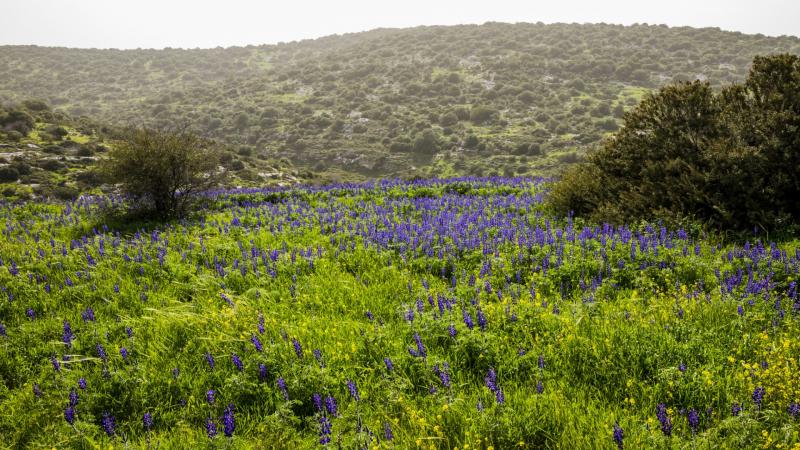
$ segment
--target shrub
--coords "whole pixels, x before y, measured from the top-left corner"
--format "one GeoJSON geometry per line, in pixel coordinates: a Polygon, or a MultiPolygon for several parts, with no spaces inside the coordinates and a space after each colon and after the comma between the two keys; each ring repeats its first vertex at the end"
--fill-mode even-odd
{"type": "Polygon", "coordinates": [[[417,153],[432,154],[438,152],[440,144],[438,137],[432,129],[425,129],[422,133],[418,134],[414,142],[413,150],[417,153]]]}
{"type": "Polygon", "coordinates": [[[110,182],[120,184],[123,191],[132,197],[138,206],[142,206],[161,217],[166,217],[184,214],[197,193],[215,186],[218,182],[221,174],[217,170],[220,159],[220,151],[216,145],[210,141],[200,138],[184,129],[172,130],[160,130],[139,128],[126,130],[123,138],[109,154],[109,158],[103,162],[102,170],[110,182]]]}
{"type": "Polygon", "coordinates": [[[476,124],[482,124],[491,121],[498,113],[496,109],[486,106],[474,106],[470,111],[470,121],[476,124]]]}
{"type": "Polygon", "coordinates": [[[18,171],[14,168],[10,166],[0,167],[0,182],[14,182],[18,180],[20,175],[18,171]]]}
{"type": "Polygon", "coordinates": [[[679,221],[695,218],[715,227],[749,232],[755,226],[776,230],[800,219],[800,180],[800,152],[796,133],[786,131],[800,129],[800,58],[796,55],[776,55],[756,58],[746,82],[715,92],[708,83],[699,81],[669,85],[655,93],[647,95],[635,109],[625,114],[623,128],[598,151],[591,154],[587,163],[569,170],[550,194],[551,202],[562,214],[571,210],[604,221],[655,220],[679,221]]]}

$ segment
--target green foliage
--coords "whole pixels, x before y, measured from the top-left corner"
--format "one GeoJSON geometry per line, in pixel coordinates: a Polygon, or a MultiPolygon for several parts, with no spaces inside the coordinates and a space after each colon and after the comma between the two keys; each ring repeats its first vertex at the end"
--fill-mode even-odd
{"type": "Polygon", "coordinates": [[[184,129],[174,130],[158,130],[137,128],[128,130],[110,153],[108,159],[104,161],[101,170],[110,182],[120,184],[122,191],[132,197],[136,206],[150,209],[159,216],[167,217],[185,214],[194,195],[217,185],[221,177],[218,168],[220,161],[220,150],[214,143],[198,137],[184,129]]]}
{"type": "Polygon", "coordinates": [[[599,150],[591,154],[587,164],[571,169],[552,193],[551,200],[557,210],[589,215],[599,220],[617,221],[659,218],[670,220],[697,218],[715,227],[749,231],[754,226],[770,229],[782,228],[800,219],[800,186],[797,175],[800,170],[800,58],[794,54],[757,57],[745,83],[728,86],[718,93],[706,82],[691,82],[669,85],[646,97],[636,108],[625,115],[623,128],[599,150]]]}
{"type": "Polygon", "coordinates": [[[491,121],[496,117],[498,113],[496,109],[487,106],[479,105],[471,108],[470,113],[470,121],[476,124],[483,124],[491,121]]]}
{"type": "Polygon", "coordinates": [[[20,174],[16,168],[9,166],[0,167],[0,182],[13,182],[18,179],[20,174]]]}
{"type": "MultiPolygon", "coordinates": [[[[322,179],[354,180],[369,177],[485,173],[519,166],[508,157],[521,144],[539,143],[543,154],[577,150],[582,153],[600,142],[604,134],[613,130],[625,107],[636,103],[646,91],[676,77],[692,80],[700,76],[721,84],[745,79],[752,56],[774,52],[798,52],[800,41],[794,37],[753,36],[717,30],[641,25],[513,24],[489,23],[478,26],[420,27],[405,29],[386,29],[276,45],[185,50],[177,49],[108,51],[18,46],[0,46],[0,98],[21,101],[34,95],[76,117],[89,116],[120,127],[133,123],[153,127],[191,123],[199,134],[235,148],[247,145],[268,161],[286,158],[302,172],[322,163],[322,179]],[[439,159],[422,160],[403,144],[388,148],[403,136],[412,144],[418,131],[439,124],[455,144],[475,134],[485,146],[477,152],[465,152],[460,168],[439,159]],[[503,113],[479,118],[480,125],[469,120],[473,105],[503,113]]],[[[555,175],[560,163],[543,156],[530,163],[530,171],[555,175]]],[[[276,169],[265,164],[257,171],[275,173],[276,169]]],[[[443,144],[439,151],[448,152],[452,146],[443,144]]],[[[27,109],[33,116],[48,114],[27,109]]]]}
{"type": "Polygon", "coordinates": [[[151,222],[96,222],[104,201],[3,205],[7,236],[0,243],[2,299],[0,303],[0,388],[2,445],[11,448],[251,449],[256,448],[319,448],[320,414],[311,402],[314,392],[337,398],[338,415],[327,415],[332,425],[332,447],[431,448],[538,448],[613,449],[612,428],[616,422],[624,429],[624,448],[789,448],[799,443],[800,424],[786,408],[800,399],[800,316],[790,301],[798,241],[770,244],[757,239],[750,248],[649,228],[602,232],[608,239],[585,238],[603,228],[587,221],[552,218],[540,204],[519,205],[544,191],[543,185],[515,179],[504,184],[464,182],[423,186],[294,189],[218,197],[195,218],[165,225],[151,222]],[[402,239],[378,248],[360,230],[373,227],[377,236],[392,232],[372,214],[389,209],[389,224],[406,232],[433,227],[428,254],[425,241],[403,250],[402,239]],[[230,402],[236,406],[236,432],[224,438],[220,416],[230,402]],[[674,427],[670,437],[662,435],[655,406],[665,402],[674,427]],[[541,244],[530,246],[496,230],[541,234],[541,244]],[[492,367],[506,400],[500,405],[484,381],[492,367]],[[464,324],[462,310],[475,316],[478,306],[488,321],[485,330],[464,324]],[[725,282],[740,269],[756,277],[727,292],[725,282]],[[77,394],[75,424],[68,425],[64,415],[73,388],[77,394]],[[116,417],[116,435],[108,437],[100,424],[104,412],[116,417]],[[427,350],[426,359],[410,356],[418,332],[427,350]],[[446,363],[451,384],[446,389],[432,367],[446,363]],[[458,258],[441,258],[436,252],[443,247],[462,247],[458,258]],[[211,417],[220,434],[208,439],[203,425],[211,417]],[[357,380],[360,400],[351,399],[345,381],[357,380]],[[700,412],[699,429],[689,427],[686,411],[700,412]],[[755,386],[767,389],[760,407],[751,400],[755,386]],[[146,431],[141,420],[144,413],[153,414],[153,429],[146,431]],[[279,376],[287,382],[288,401],[276,386],[279,376]],[[486,205],[486,215],[456,205],[486,205]],[[303,344],[304,357],[296,357],[291,339],[303,344]],[[240,373],[231,362],[233,352],[245,363],[240,373]],[[383,424],[391,425],[393,441],[384,439],[383,424]],[[64,322],[71,324],[69,344],[64,342],[64,322]],[[205,400],[208,389],[217,391],[214,404],[205,400]],[[97,343],[103,345],[108,358],[98,358],[97,343]],[[206,363],[206,352],[217,360],[214,369],[206,363]],[[733,403],[743,406],[740,415],[730,413],[733,403]],[[763,301],[765,292],[784,302],[763,301]],[[473,229],[488,224],[487,237],[473,229]],[[453,302],[439,312],[436,301],[453,302]],[[264,346],[258,351],[251,340],[254,335],[264,346]],[[386,356],[394,361],[394,371],[386,369],[386,356]],[[539,269],[549,257],[551,270],[539,269]],[[81,317],[91,307],[93,319],[81,317]],[[763,282],[765,291],[750,291],[763,282]],[[502,229],[505,220],[518,225],[502,229]]]}
{"type": "Polygon", "coordinates": [[[426,129],[417,135],[414,141],[413,148],[414,152],[425,154],[433,154],[439,151],[440,142],[436,132],[431,129],[426,129]]]}

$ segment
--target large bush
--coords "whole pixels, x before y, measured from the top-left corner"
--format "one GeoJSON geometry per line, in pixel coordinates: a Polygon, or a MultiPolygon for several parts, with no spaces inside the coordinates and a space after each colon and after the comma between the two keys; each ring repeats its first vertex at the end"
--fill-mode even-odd
{"type": "Polygon", "coordinates": [[[636,108],[625,115],[623,128],[600,149],[590,155],[587,162],[569,170],[551,192],[551,203],[562,212],[572,211],[601,220],[662,219],[675,220],[695,218],[719,228],[746,230],[755,226],[768,229],[780,228],[792,221],[800,220],[800,135],[800,57],[786,54],[756,58],[745,84],[735,84],[718,91],[699,81],[669,85],[646,97],[636,108]]]}
{"type": "Polygon", "coordinates": [[[122,190],[133,198],[136,205],[146,207],[157,215],[164,217],[184,214],[195,193],[211,188],[219,182],[220,151],[213,143],[184,130],[170,131],[140,128],[128,130],[121,141],[116,145],[103,165],[103,172],[109,181],[121,185],[122,190]]]}

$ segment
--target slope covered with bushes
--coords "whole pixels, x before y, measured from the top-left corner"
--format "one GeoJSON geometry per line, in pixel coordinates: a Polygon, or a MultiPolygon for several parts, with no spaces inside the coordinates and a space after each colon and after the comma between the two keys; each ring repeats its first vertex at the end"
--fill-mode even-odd
{"type": "Polygon", "coordinates": [[[392,175],[506,174],[553,173],[560,167],[580,160],[582,152],[616,129],[623,111],[636,104],[644,93],[672,80],[710,79],[717,84],[743,80],[754,55],[800,51],[800,39],[793,37],[776,38],[704,29],[641,25],[513,24],[489,23],[481,25],[384,29],[285,44],[193,50],[112,50],[45,48],[18,46],[0,47],[0,99],[41,98],[75,116],[86,115],[114,124],[175,125],[191,123],[202,135],[218,139],[251,158],[289,159],[302,170],[312,171],[332,180],[392,175]]]}

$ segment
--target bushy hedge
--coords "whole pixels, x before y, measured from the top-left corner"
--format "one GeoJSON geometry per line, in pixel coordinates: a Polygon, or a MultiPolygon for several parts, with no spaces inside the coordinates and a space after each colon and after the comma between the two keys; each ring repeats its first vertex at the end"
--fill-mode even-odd
{"type": "Polygon", "coordinates": [[[636,108],[625,115],[623,127],[584,163],[568,170],[551,194],[551,203],[558,210],[614,222],[636,219],[698,219],[715,228],[741,230],[782,228],[800,219],[800,85],[800,56],[783,54],[756,58],[744,84],[733,84],[716,91],[706,82],[686,82],[669,85],[646,97],[636,108]]]}

